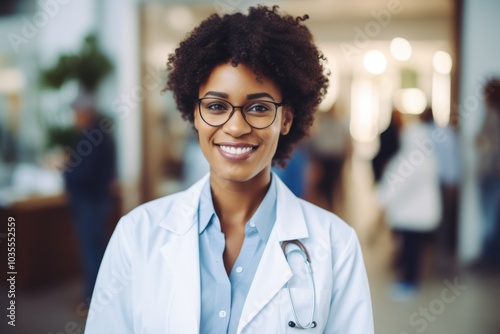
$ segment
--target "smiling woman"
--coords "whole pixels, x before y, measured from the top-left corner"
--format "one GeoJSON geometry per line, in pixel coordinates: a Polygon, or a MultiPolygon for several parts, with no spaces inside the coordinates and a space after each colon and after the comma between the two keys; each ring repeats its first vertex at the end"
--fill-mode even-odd
{"type": "Polygon", "coordinates": [[[328,81],[324,73],[323,57],[312,42],[312,36],[302,22],[308,17],[296,18],[278,12],[278,8],[260,7],[250,8],[249,14],[212,15],[192,32],[169,59],[167,89],[172,90],[178,107],[184,118],[192,122],[198,134],[200,146],[210,166],[210,173],[188,190],[144,204],[121,219],[113,235],[102,263],[87,322],[86,333],[287,333],[306,328],[311,333],[371,334],[373,330],[370,294],[359,243],[354,230],[336,216],[296,197],[270,169],[275,162],[284,166],[295,145],[308,133],[315,112],[326,90],[328,81]],[[118,272],[133,279],[127,281],[128,289],[112,289],[118,272]],[[106,292],[106,303],[101,301],[106,292]]]}

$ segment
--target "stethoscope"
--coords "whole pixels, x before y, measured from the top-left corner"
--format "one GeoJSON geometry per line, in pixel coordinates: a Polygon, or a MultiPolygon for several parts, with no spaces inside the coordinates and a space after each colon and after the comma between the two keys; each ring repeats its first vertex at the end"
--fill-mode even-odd
{"type": "Polygon", "coordinates": [[[289,300],[294,318],[295,321],[289,321],[288,326],[293,328],[300,329],[308,329],[315,328],[317,325],[314,320],[316,298],[315,291],[315,287],[313,275],[310,258],[306,248],[298,239],[283,241],[281,246],[286,259],[288,260],[288,254],[295,253],[293,252],[300,254],[303,258],[307,268],[310,284],[312,287],[313,304],[311,312],[310,318],[307,324],[301,324],[297,316],[290,290],[288,281],[286,285],[289,300]],[[298,248],[292,249],[287,255],[286,251],[286,247],[290,244],[295,244],[298,248]]]}

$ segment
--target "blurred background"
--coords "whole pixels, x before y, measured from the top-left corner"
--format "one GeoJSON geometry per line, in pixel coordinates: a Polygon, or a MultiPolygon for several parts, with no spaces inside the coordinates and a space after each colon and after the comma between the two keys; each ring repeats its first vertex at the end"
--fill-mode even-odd
{"type": "MultiPolygon", "coordinates": [[[[361,241],[371,286],[376,332],[385,334],[436,333],[500,333],[499,214],[500,202],[500,89],[494,78],[500,78],[500,2],[495,0],[328,0],[288,1],[258,2],[279,5],[282,10],[295,16],[310,14],[306,23],[328,61],[331,85],[318,113],[310,138],[296,150],[287,170],[276,170],[296,194],[337,214],[356,229],[361,241]],[[404,270],[415,270],[413,286],[399,284],[404,270]]],[[[161,93],[166,77],[166,59],[186,34],[210,13],[223,13],[246,9],[257,2],[241,0],[40,0],[7,0],[0,3],[0,245],[3,273],[0,285],[3,311],[8,306],[7,230],[10,216],[16,220],[16,327],[8,326],[2,314],[2,333],[82,333],[84,328],[93,269],[99,256],[88,251],[102,248],[120,217],[139,204],[186,188],[208,170],[190,125],[181,119],[170,92],[161,93]],[[100,226],[90,230],[84,219],[100,226]]]]}

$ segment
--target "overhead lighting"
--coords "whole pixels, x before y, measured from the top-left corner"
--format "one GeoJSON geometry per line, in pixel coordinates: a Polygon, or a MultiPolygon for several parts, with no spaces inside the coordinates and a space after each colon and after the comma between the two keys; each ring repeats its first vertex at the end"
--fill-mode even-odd
{"type": "Polygon", "coordinates": [[[400,89],[395,92],[394,99],[394,105],[400,112],[408,114],[413,114],[417,115],[422,113],[425,109],[427,105],[427,100],[425,95],[423,91],[417,88],[408,88],[404,89],[400,89]]]}
{"type": "Polygon", "coordinates": [[[406,61],[410,59],[412,54],[412,47],[409,41],[405,39],[400,37],[396,37],[391,41],[390,46],[390,51],[393,57],[398,60],[401,61],[406,61]]]}
{"type": "Polygon", "coordinates": [[[433,66],[436,72],[437,72],[441,74],[448,74],[451,72],[452,66],[452,59],[449,53],[448,53],[444,51],[436,51],[433,57],[433,66]]]}
{"type": "Polygon", "coordinates": [[[387,61],[385,55],[381,52],[377,50],[370,50],[365,54],[364,59],[364,65],[367,71],[371,73],[376,75],[384,73],[387,67],[387,61]]]}
{"type": "Polygon", "coordinates": [[[442,127],[446,126],[450,121],[451,99],[451,84],[450,75],[443,75],[438,73],[434,73],[432,80],[432,97],[431,102],[433,115],[435,123],[439,126],[442,127]]]}
{"type": "Polygon", "coordinates": [[[364,143],[372,142],[376,137],[378,133],[379,96],[377,89],[369,78],[354,78],[351,88],[351,107],[350,130],[350,134],[356,141],[364,143]]]}

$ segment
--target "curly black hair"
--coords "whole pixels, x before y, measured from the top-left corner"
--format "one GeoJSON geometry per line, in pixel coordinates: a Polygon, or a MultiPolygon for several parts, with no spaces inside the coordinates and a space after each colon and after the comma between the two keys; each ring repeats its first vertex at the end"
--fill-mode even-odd
{"type": "Polygon", "coordinates": [[[308,15],[295,18],[287,14],[279,14],[277,5],[270,8],[263,5],[249,8],[248,15],[237,13],[220,16],[216,14],[211,15],[192,31],[168,59],[167,68],[169,72],[165,90],[172,90],[175,100],[183,118],[194,123],[194,100],[198,98],[199,87],[208,80],[210,74],[216,66],[229,62],[235,67],[240,63],[252,69],[258,81],[260,76],[265,76],[273,80],[281,90],[284,103],[292,109],[293,121],[289,134],[280,137],[276,153],[273,158],[273,164],[285,165],[295,145],[307,135],[314,119],[314,113],[325,94],[328,86],[328,77],[323,63],[327,60],[314,44],[310,31],[301,22],[308,19],[308,15]]]}

